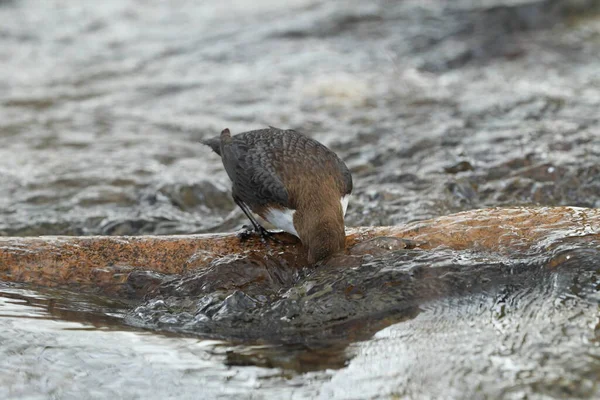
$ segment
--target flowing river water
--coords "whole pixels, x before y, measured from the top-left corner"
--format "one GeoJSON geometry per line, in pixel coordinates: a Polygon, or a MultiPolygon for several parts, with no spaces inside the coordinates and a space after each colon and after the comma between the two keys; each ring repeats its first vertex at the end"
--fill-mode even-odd
{"type": "MultiPolygon", "coordinates": [[[[270,125],[304,131],[334,149],[352,169],[355,187],[346,218],[349,226],[393,225],[484,207],[534,205],[600,208],[600,2],[591,0],[324,1],[320,0],[122,1],[0,0],[0,236],[176,234],[233,231],[246,222],[230,198],[229,182],[218,157],[198,141],[228,128],[234,133],[270,125]]],[[[283,265],[267,284],[234,285],[209,271],[166,279],[150,296],[140,300],[115,299],[81,292],[0,282],[0,399],[157,398],[306,398],[365,399],[386,398],[495,399],[600,398],[600,245],[583,239],[549,243],[547,248],[505,255],[442,248],[426,253],[405,249],[373,255],[358,266],[289,272],[283,265]]],[[[229,273],[242,281],[259,267],[243,259],[229,273]]]]}

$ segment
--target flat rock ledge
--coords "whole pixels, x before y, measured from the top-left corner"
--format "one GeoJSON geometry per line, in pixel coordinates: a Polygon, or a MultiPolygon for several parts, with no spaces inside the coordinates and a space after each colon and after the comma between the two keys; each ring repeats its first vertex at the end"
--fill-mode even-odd
{"type": "MultiPolygon", "coordinates": [[[[277,241],[262,242],[254,236],[242,242],[235,233],[193,235],[128,237],[124,236],[100,236],[80,237],[58,236],[30,237],[0,237],[0,280],[54,287],[59,286],[75,286],[105,293],[120,294],[132,272],[147,271],[168,275],[183,274],[212,266],[226,259],[248,257],[254,260],[268,261],[268,265],[281,262],[292,268],[307,268],[305,251],[299,242],[285,233],[276,234],[277,241]]],[[[521,207],[472,210],[399,226],[347,228],[346,254],[332,259],[318,267],[325,268],[334,262],[338,266],[350,257],[355,261],[368,254],[375,255],[407,248],[434,251],[438,248],[500,253],[510,256],[534,251],[538,252],[574,237],[589,239],[589,246],[597,247],[600,236],[600,210],[571,207],[521,207]]]]}

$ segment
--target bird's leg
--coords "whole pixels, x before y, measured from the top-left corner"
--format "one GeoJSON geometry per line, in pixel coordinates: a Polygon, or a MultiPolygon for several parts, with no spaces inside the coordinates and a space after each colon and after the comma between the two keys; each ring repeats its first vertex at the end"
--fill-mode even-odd
{"type": "MultiPolygon", "coordinates": [[[[235,203],[241,208],[244,213],[248,218],[252,224],[254,228],[255,232],[256,232],[260,235],[262,240],[264,241],[268,238],[275,239],[271,237],[272,233],[267,230],[258,223],[248,208],[245,203],[235,196],[233,198],[235,203]]],[[[247,239],[250,233],[247,225],[244,225],[244,231],[241,232],[240,237],[243,240],[247,239]]]]}
{"type": "Polygon", "coordinates": [[[252,224],[256,232],[260,233],[260,229],[265,229],[259,224],[251,213],[246,204],[242,202],[239,198],[235,197],[234,198],[234,202],[241,208],[244,213],[248,218],[252,224]]]}

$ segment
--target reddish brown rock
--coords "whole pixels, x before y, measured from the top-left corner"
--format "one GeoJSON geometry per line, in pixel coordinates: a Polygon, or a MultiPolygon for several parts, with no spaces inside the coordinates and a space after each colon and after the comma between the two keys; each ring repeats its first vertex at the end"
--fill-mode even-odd
{"type": "MultiPolygon", "coordinates": [[[[181,274],[191,270],[204,268],[216,260],[227,255],[249,256],[283,262],[292,267],[306,267],[306,254],[303,248],[287,234],[276,235],[283,243],[269,242],[267,246],[255,237],[242,242],[233,233],[179,236],[103,237],[0,237],[0,279],[5,281],[24,282],[47,286],[77,285],[96,288],[105,292],[117,292],[127,280],[130,273],[135,270],[155,271],[164,274],[181,274]]],[[[533,250],[540,250],[573,236],[586,236],[594,240],[600,238],[600,210],[564,207],[545,208],[500,208],[469,211],[400,226],[349,228],[346,243],[347,253],[357,256],[372,253],[379,256],[389,244],[390,251],[405,248],[416,248],[425,251],[441,246],[459,250],[468,249],[510,254],[533,250]],[[384,241],[372,241],[373,252],[368,241],[377,237],[386,237],[384,241]],[[403,240],[392,243],[394,237],[403,240]]]]}

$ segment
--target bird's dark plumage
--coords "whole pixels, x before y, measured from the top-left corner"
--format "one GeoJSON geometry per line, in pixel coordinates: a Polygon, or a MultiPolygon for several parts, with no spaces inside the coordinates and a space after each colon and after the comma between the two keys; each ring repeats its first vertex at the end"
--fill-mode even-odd
{"type": "Polygon", "coordinates": [[[210,138],[202,141],[200,142],[210,147],[214,152],[220,156],[221,156],[220,147],[220,137],[216,137],[210,138]]]}
{"type": "Polygon", "coordinates": [[[271,127],[264,129],[251,131],[232,136],[227,128],[219,136],[202,141],[221,156],[225,169],[232,182],[232,192],[234,199],[250,219],[257,229],[262,229],[253,218],[247,208],[277,226],[299,237],[309,249],[309,259],[321,259],[344,247],[344,224],[343,219],[348,196],[352,190],[352,179],[351,174],[344,162],[333,152],[317,141],[293,130],[286,130],[271,127]]]}
{"type": "Polygon", "coordinates": [[[290,180],[297,179],[301,176],[311,175],[317,177],[332,167],[341,172],[335,181],[340,197],[352,193],[352,177],[347,167],[333,152],[317,141],[293,130],[286,130],[270,127],[269,128],[241,133],[231,137],[231,143],[222,146],[222,137],[215,137],[202,141],[223,158],[225,168],[233,182],[233,193],[252,208],[255,205],[266,205],[274,202],[288,208],[295,209],[294,198],[289,196],[286,187],[290,180]],[[281,176],[280,170],[287,170],[285,176],[281,176]]]}

